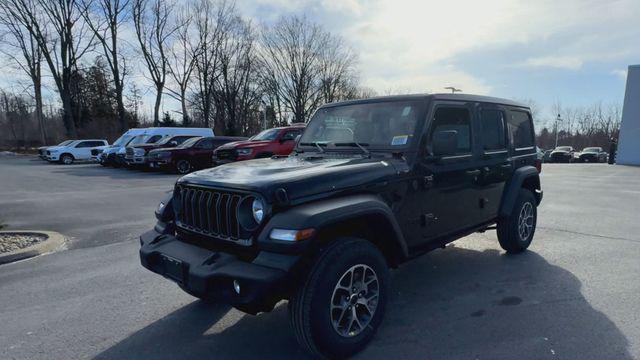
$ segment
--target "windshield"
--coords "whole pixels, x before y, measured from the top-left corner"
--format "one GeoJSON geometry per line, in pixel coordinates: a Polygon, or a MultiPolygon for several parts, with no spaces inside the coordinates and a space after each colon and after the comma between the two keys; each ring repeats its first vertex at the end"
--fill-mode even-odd
{"type": "Polygon", "coordinates": [[[565,152],[571,151],[571,147],[567,146],[561,146],[556,148],[557,151],[567,151],[565,152]]]}
{"type": "Polygon", "coordinates": [[[69,144],[74,141],[72,140],[67,140],[65,141],[64,141],[58,144],[57,146],[64,146],[69,144]]]}
{"type": "Polygon", "coordinates": [[[601,148],[597,147],[589,147],[591,148],[587,148],[583,149],[583,152],[590,153],[597,153],[601,151],[601,148]]]}
{"type": "Polygon", "coordinates": [[[383,102],[337,106],[319,109],[310,121],[300,140],[300,145],[326,145],[331,144],[338,146],[356,145],[385,148],[403,148],[411,144],[413,140],[415,127],[422,103],[418,101],[389,101],[383,102]]]}
{"type": "Polygon", "coordinates": [[[263,131],[249,139],[251,141],[271,141],[276,139],[278,135],[279,131],[279,129],[269,129],[263,131]]]}
{"type": "Polygon", "coordinates": [[[202,139],[202,137],[194,137],[184,141],[183,143],[176,147],[181,148],[188,148],[193,146],[198,140],[202,139]]]}
{"type": "Polygon", "coordinates": [[[122,146],[128,143],[133,137],[132,135],[123,134],[122,136],[115,141],[115,142],[111,145],[115,147],[118,146],[122,146]]]}
{"type": "Polygon", "coordinates": [[[148,135],[140,135],[133,137],[133,139],[126,145],[131,146],[145,143],[147,138],[148,138],[148,135]]]}

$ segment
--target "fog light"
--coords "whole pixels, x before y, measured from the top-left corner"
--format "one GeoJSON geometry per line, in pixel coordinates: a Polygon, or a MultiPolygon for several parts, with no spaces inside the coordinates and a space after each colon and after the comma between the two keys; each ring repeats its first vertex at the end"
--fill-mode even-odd
{"type": "Polygon", "coordinates": [[[233,283],[233,287],[236,293],[239,295],[241,290],[240,283],[236,280],[234,280],[233,283]]]}

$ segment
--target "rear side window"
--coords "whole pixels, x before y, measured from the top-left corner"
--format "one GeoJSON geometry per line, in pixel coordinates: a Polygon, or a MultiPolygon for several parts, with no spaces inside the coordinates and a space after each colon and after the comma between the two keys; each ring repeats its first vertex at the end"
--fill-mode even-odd
{"type": "MultiPolygon", "coordinates": [[[[76,147],[77,148],[85,148],[92,147],[94,146],[92,141],[82,141],[84,142],[80,142],[76,147]]],[[[100,145],[102,145],[101,143],[100,145]]]]}
{"type": "Polygon", "coordinates": [[[283,140],[294,140],[297,136],[301,134],[302,131],[300,130],[294,130],[286,132],[283,136],[282,139],[283,140]]]}
{"type": "Polygon", "coordinates": [[[206,139],[202,139],[196,146],[202,149],[213,149],[213,140],[209,138],[204,138],[206,139]]]}
{"type": "Polygon", "coordinates": [[[148,144],[152,144],[155,143],[160,140],[163,136],[161,135],[152,135],[147,141],[148,144]]]}
{"type": "Polygon", "coordinates": [[[171,141],[175,141],[177,145],[179,145],[183,143],[187,140],[193,137],[194,136],[175,136],[177,137],[173,137],[171,141]]]}
{"type": "Polygon", "coordinates": [[[507,120],[508,133],[513,146],[517,149],[522,149],[534,147],[534,137],[532,121],[530,116],[527,112],[521,111],[510,111],[510,115],[507,120]]]}
{"type": "Polygon", "coordinates": [[[470,118],[469,112],[466,108],[458,107],[441,107],[436,110],[430,135],[430,140],[432,140],[435,133],[441,131],[455,130],[457,133],[458,144],[456,153],[451,155],[467,154],[471,152],[471,141],[470,118]]]}
{"type": "Polygon", "coordinates": [[[504,127],[504,113],[500,110],[488,109],[490,110],[482,110],[481,115],[482,137],[483,147],[485,151],[489,151],[506,149],[506,139],[504,127]]]}

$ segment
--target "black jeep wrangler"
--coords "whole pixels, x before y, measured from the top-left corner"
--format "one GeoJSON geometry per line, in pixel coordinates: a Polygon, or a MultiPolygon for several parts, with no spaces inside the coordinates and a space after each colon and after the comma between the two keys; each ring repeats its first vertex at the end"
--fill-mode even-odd
{"type": "Polygon", "coordinates": [[[143,266],[176,282],[185,292],[202,299],[227,303],[250,314],[271,310],[281,299],[288,299],[292,327],[301,346],[318,356],[343,357],[356,353],[370,341],[383,318],[390,293],[389,268],[472,233],[496,227],[499,245],[510,254],[524,251],[532,241],[536,225],[536,209],[542,198],[531,114],[527,106],[504,99],[456,94],[452,95],[409,95],[358,100],[325,105],[316,111],[290,156],[233,163],[185,175],[176,182],[173,192],[156,209],[157,225],[141,237],[140,257],[143,266]]]}

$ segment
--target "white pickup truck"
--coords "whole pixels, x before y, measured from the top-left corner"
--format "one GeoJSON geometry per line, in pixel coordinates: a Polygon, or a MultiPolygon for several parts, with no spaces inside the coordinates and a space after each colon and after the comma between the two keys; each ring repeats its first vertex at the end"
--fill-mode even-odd
{"type": "Polygon", "coordinates": [[[86,161],[91,159],[91,150],[95,148],[105,147],[109,145],[106,139],[86,139],[82,140],[75,140],[62,146],[47,147],[45,156],[47,161],[54,162],[58,162],[66,165],[71,164],[75,161],[86,161]]]}

